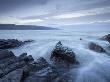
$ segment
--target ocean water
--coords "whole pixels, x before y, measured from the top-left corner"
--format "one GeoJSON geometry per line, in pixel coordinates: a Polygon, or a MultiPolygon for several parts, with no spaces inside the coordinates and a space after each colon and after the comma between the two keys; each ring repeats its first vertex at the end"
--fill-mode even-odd
{"type": "MultiPolygon", "coordinates": [[[[99,40],[99,38],[109,33],[110,33],[109,31],[79,31],[61,30],[26,30],[1,30],[0,33],[0,39],[15,39],[22,40],[22,41],[30,39],[34,40],[34,42],[29,43],[17,48],[11,49],[15,54],[16,55],[18,56],[23,53],[28,53],[28,55],[32,55],[33,56],[35,60],[40,57],[43,57],[47,59],[49,63],[49,58],[53,49],[55,45],[58,41],[61,41],[64,46],[67,46],[71,48],[76,54],[76,58],[80,63],[80,67],[77,68],[76,74],[76,78],[72,81],[70,82],[110,82],[110,50],[108,47],[109,43],[106,41],[99,40]],[[102,46],[107,52],[107,54],[103,53],[99,53],[92,51],[88,49],[88,43],[90,42],[94,42],[102,46]],[[81,38],[82,40],[79,39],[81,38]]],[[[74,78],[74,69],[70,70],[73,75],[72,77],[74,78]]]]}

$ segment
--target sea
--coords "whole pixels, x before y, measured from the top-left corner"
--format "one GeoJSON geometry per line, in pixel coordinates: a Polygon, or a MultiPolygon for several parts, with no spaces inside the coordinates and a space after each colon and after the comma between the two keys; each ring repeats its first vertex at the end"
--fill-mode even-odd
{"type": "Polygon", "coordinates": [[[9,50],[13,51],[16,56],[18,56],[23,53],[27,53],[28,55],[32,55],[35,60],[36,60],[40,57],[44,57],[49,63],[49,59],[52,51],[55,47],[56,43],[59,41],[61,41],[63,45],[68,47],[72,49],[75,53],[76,59],[77,60],[79,61],[80,65],[78,68],[72,69],[70,70],[73,78],[76,77],[74,81],[70,81],[73,82],[110,82],[110,46],[109,46],[110,44],[106,41],[101,40],[100,38],[105,35],[110,33],[110,31],[81,31],[63,30],[0,30],[0,39],[17,39],[22,41],[29,40],[34,40],[33,42],[27,43],[26,44],[19,47],[18,48],[10,49],[9,50]],[[105,49],[107,53],[98,53],[91,50],[89,50],[88,46],[90,42],[94,42],[100,45],[101,46],[105,49]],[[77,72],[74,72],[75,71],[77,72]],[[77,74],[74,74],[75,73],[77,74]],[[74,76],[75,75],[77,76],[74,76]]]}

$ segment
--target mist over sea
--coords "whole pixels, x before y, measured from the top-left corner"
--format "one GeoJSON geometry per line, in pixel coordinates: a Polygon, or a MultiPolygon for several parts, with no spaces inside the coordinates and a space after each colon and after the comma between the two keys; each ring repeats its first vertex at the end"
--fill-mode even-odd
{"type": "Polygon", "coordinates": [[[24,41],[30,39],[34,40],[34,42],[27,44],[24,45],[20,47],[12,49],[9,50],[12,50],[17,56],[25,52],[29,54],[27,55],[31,55],[33,56],[35,60],[40,57],[43,57],[47,59],[49,63],[49,57],[53,48],[54,48],[56,43],[59,41],[61,41],[64,46],[68,46],[68,47],[72,48],[72,49],[76,54],[76,58],[80,63],[80,67],[75,70],[77,72],[73,72],[75,71],[73,70],[75,69],[71,70],[72,77],[74,78],[74,73],[77,73],[76,74],[76,77],[75,82],[109,82],[110,80],[110,56],[107,54],[103,53],[99,53],[89,50],[88,47],[87,48],[89,42],[94,42],[101,45],[108,53],[110,53],[107,47],[108,44],[110,44],[106,41],[99,40],[99,38],[106,34],[110,33],[109,31],[82,31],[58,30],[1,30],[0,33],[0,39],[16,39],[24,41]]]}

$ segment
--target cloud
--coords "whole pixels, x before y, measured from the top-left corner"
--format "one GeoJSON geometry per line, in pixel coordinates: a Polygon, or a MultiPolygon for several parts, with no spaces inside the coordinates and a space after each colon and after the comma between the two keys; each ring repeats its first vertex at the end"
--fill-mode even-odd
{"type": "Polygon", "coordinates": [[[27,24],[44,25],[69,25],[80,24],[99,23],[106,22],[110,19],[109,15],[110,11],[110,0],[0,0],[0,16],[3,16],[1,17],[0,18],[0,23],[8,23],[23,24],[27,24]]]}
{"type": "MultiPolygon", "coordinates": [[[[16,15],[17,13],[22,13],[23,14],[24,12],[23,13],[19,11],[23,11],[23,10],[25,11],[33,7],[39,7],[40,5],[45,5],[47,2],[51,0],[0,0],[0,14],[3,15],[5,14],[7,15],[7,14],[12,14],[13,15],[13,12],[15,13],[14,11],[16,11],[16,15]],[[17,11],[16,10],[17,10],[17,11]]],[[[26,14],[25,15],[26,15],[26,14]]]]}
{"type": "Polygon", "coordinates": [[[5,17],[0,17],[0,23],[3,24],[22,24],[35,23],[33,22],[37,23],[42,22],[45,20],[38,19],[30,20],[32,19],[24,20],[17,18],[11,17],[7,17],[3,18],[5,17]]]}
{"type": "Polygon", "coordinates": [[[110,7],[108,5],[107,7],[101,8],[97,8],[89,10],[84,10],[73,12],[66,14],[65,14],[54,16],[51,18],[58,19],[64,19],[73,18],[85,16],[94,15],[106,13],[110,13],[109,9],[110,11],[110,7]]]}

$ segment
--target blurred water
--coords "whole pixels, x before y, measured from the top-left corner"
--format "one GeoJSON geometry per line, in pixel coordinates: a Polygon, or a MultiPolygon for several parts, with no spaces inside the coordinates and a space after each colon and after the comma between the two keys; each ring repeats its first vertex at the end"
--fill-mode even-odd
{"type": "Polygon", "coordinates": [[[10,30],[3,30],[5,31],[0,31],[0,38],[3,39],[18,39],[23,41],[26,40],[30,39],[35,40],[35,41],[29,44],[24,45],[18,48],[12,49],[11,49],[17,56],[25,52],[29,54],[27,55],[32,55],[34,58],[35,59],[42,56],[46,58],[48,61],[52,50],[57,42],[60,41],[62,41],[63,45],[67,46],[73,49],[73,50],[76,54],[76,57],[78,61],[79,61],[81,66],[77,69],[77,78],[74,80],[77,82],[110,82],[110,58],[108,54],[101,53],[103,54],[97,53],[92,51],[87,48],[88,43],[91,42],[91,41],[101,45],[101,46],[109,52],[109,50],[107,50],[108,42],[99,40],[100,37],[109,33],[110,33],[110,32],[97,31],[91,32],[81,32],[62,30],[26,30],[28,31],[20,30],[14,30],[16,31],[10,30]],[[79,39],[82,38],[82,40],[79,39]]]}

